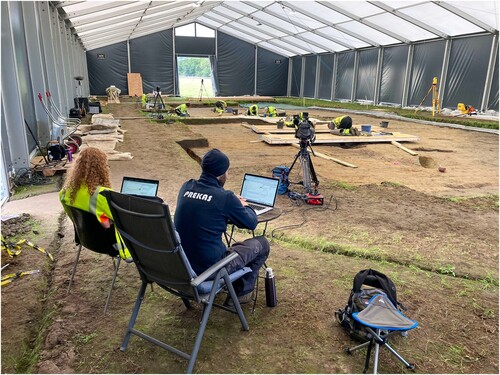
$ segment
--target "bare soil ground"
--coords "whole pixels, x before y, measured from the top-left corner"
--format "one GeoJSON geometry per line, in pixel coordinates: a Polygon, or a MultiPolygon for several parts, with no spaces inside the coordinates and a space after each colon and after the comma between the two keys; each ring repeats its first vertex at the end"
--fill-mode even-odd
{"type": "MultiPolygon", "coordinates": [[[[408,309],[406,314],[421,324],[404,339],[396,339],[394,347],[408,360],[417,363],[417,373],[498,373],[498,136],[489,134],[390,120],[388,129],[420,136],[420,142],[404,145],[446,167],[446,173],[420,165],[419,159],[389,144],[362,144],[352,147],[314,146],[315,150],[356,165],[356,170],[316,157],[313,161],[327,206],[319,207],[293,204],[286,196],[278,196],[277,206],[285,211],[279,219],[270,223],[267,233],[273,239],[269,264],[276,272],[279,304],[273,309],[266,308],[262,284],[254,315],[246,305],[244,311],[249,320],[250,332],[241,332],[237,317],[217,309],[212,313],[195,368],[198,373],[360,373],[364,363],[364,351],[348,357],[342,349],[355,344],[334,320],[333,312],[346,304],[355,273],[369,267],[385,273],[396,283],[399,298],[408,309]]],[[[72,224],[65,218],[61,226],[61,241],[44,240],[56,255],[56,264],[44,270],[44,279],[27,278],[2,288],[2,373],[31,369],[19,365],[23,345],[38,356],[31,360],[33,373],[178,373],[186,371],[186,361],[136,337],[132,338],[128,350],[123,354],[119,349],[140,282],[134,265],[121,265],[108,316],[102,314],[112,272],[112,261],[107,257],[83,250],[71,294],[66,292],[75,252],[72,224]]],[[[291,164],[298,150],[290,146],[271,146],[258,141],[258,136],[238,123],[194,125],[161,123],[145,120],[121,120],[126,139],[117,149],[133,153],[132,161],[110,161],[113,186],[118,189],[123,175],[160,179],[159,194],[174,210],[178,191],[183,181],[200,175],[199,160],[208,149],[216,147],[227,153],[231,161],[227,188],[238,192],[244,172],[270,175],[274,166],[291,164]]],[[[157,287],[148,292],[137,323],[139,328],[186,350],[193,344],[201,308],[188,312],[181,301],[169,296],[157,287]]],[[[404,367],[393,357],[382,350],[380,373],[405,373],[404,367]]],[[[116,117],[129,117],[138,115],[136,103],[108,105],[108,111],[116,117]]],[[[354,124],[376,124],[381,120],[353,114],[354,124]]],[[[213,115],[209,108],[191,108],[192,117],[213,115]]],[[[327,119],[333,117],[328,111],[310,111],[310,116],[327,119]]],[[[245,238],[250,234],[240,230],[238,237],[245,238]]],[[[291,175],[292,180],[300,181],[300,175],[291,175]]]]}

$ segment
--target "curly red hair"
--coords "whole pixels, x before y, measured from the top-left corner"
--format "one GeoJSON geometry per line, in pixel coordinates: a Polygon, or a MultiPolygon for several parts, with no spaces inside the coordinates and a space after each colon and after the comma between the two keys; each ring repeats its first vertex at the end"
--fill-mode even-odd
{"type": "Polygon", "coordinates": [[[107,155],[102,151],[94,147],[88,147],[81,151],[73,166],[68,172],[65,182],[64,187],[69,193],[70,199],[70,204],[73,204],[76,196],[76,193],[82,185],[86,185],[90,196],[94,193],[97,186],[102,186],[111,188],[108,161],[107,155]]]}

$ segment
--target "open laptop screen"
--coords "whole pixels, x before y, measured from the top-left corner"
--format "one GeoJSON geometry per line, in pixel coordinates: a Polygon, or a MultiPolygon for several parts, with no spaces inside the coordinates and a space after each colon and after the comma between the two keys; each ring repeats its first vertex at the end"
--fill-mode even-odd
{"type": "Polygon", "coordinates": [[[255,175],[249,174],[245,174],[240,195],[249,202],[255,203],[271,207],[274,206],[279,183],[278,179],[255,175]]]}
{"type": "Polygon", "coordinates": [[[121,189],[121,193],[125,194],[142,196],[149,197],[156,197],[157,193],[159,182],[158,180],[145,179],[133,177],[123,177],[121,189]]]}

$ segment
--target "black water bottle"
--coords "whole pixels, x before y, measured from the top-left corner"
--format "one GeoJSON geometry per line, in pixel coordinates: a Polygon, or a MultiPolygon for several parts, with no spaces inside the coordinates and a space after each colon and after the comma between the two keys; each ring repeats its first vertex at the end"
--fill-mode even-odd
{"type": "Polygon", "coordinates": [[[266,306],[271,307],[275,307],[277,304],[276,288],[275,283],[275,277],[272,268],[266,268],[265,281],[266,306]]]}

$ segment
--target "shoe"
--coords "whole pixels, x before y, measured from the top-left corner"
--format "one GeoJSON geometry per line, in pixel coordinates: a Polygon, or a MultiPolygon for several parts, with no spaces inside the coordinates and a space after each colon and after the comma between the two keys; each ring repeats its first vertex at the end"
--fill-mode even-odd
{"type": "Polygon", "coordinates": [[[358,136],[360,135],[360,131],[355,127],[351,127],[351,132],[352,136],[358,136]]]}
{"type": "MultiPolygon", "coordinates": [[[[238,296],[238,300],[240,304],[246,304],[252,301],[253,299],[253,291],[251,292],[241,296],[238,296]]],[[[224,303],[224,306],[230,307],[234,307],[234,303],[229,293],[224,303]]]]}

